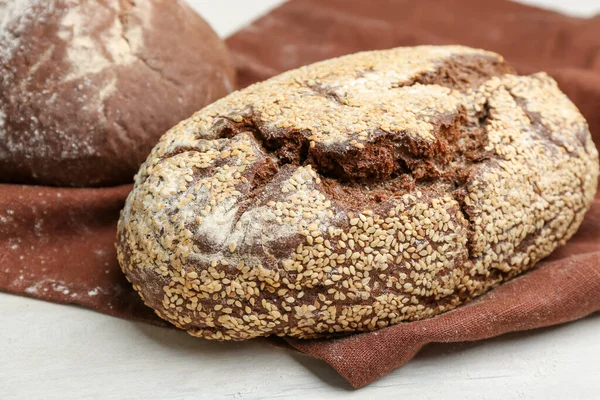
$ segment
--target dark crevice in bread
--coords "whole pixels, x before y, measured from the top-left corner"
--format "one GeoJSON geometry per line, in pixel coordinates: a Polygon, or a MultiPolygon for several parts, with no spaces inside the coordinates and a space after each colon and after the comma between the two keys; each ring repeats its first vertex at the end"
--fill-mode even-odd
{"type": "Polygon", "coordinates": [[[241,201],[233,223],[236,224],[244,213],[252,204],[255,200],[260,197],[268,184],[279,171],[279,167],[276,161],[270,157],[265,157],[264,163],[259,163],[257,167],[250,185],[250,189],[245,199],[241,201]]]}
{"type": "Polygon", "coordinates": [[[478,116],[478,121],[479,125],[483,127],[487,122],[490,117],[490,107],[489,100],[487,100],[483,105],[483,109],[481,112],[478,116]]]}
{"type": "Polygon", "coordinates": [[[415,188],[415,180],[410,174],[405,174],[386,181],[358,182],[341,182],[333,178],[322,178],[322,187],[325,193],[339,204],[343,205],[348,210],[358,210],[366,206],[376,207],[377,205],[411,191],[415,188]]]}
{"type": "Polygon", "coordinates": [[[491,77],[514,73],[514,69],[505,63],[491,57],[457,55],[449,58],[443,62],[432,71],[425,72],[416,76],[409,80],[398,84],[392,87],[401,87],[412,86],[416,84],[429,85],[437,85],[461,91],[476,88],[491,77]]]}
{"type": "MultiPolygon", "coordinates": [[[[474,252],[474,243],[473,238],[475,233],[473,227],[472,222],[472,217],[468,211],[468,207],[465,202],[464,198],[468,195],[464,187],[464,182],[461,182],[459,186],[453,191],[451,191],[454,200],[458,203],[459,209],[458,209],[467,223],[465,227],[467,231],[466,235],[467,237],[467,241],[465,245],[469,260],[473,259],[472,255],[474,252]]],[[[465,177],[466,182],[467,177],[465,177]]]]}
{"type": "Polygon", "coordinates": [[[306,132],[291,130],[276,136],[265,130],[251,117],[247,117],[241,122],[237,123],[225,118],[219,118],[212,128],[218,138],[232,138],[243,132],[251,133],[267,154],[275,158],[279,166],[290,164],[297,166],[311,164],[322,176],[344,182],[373,182],[389,180],[407,174],[417,180],[425,180],[441,178],[452,180],[463,173],[470,163],[479,162],[487,158],[485,150],[487,139],[484,126],[487,116],[483,115],[477,119],[469,120],[464,110],[454,117],[439,117],[437,139],[433,144],[415,139],[406,134],[402,134],[378,130],[371,132],[371,139],[360,148],[350,146],[338,147],[310,146],[310,138],[306,132]]]}
{"type": "Polygon", "coordinates": [[[156,162],[156,164],[160,163],[160,162],[165,160],[187,152],[200,152],[202,151],[198,148],[190,146],[181,146],[171,151],[166,153],[160,157],[159,161],[156,162]]]}
{"type": "MultiPolygon", "coordinates": [[[[540,114],[528,108],[526,100],[513,93],[510,89],[508,92],[516,103],[522,110],[529,120],[533,129],[538,135],[539,139],[550,142],[555,146],[560,147],[569,153],[573,153],[574,149],[568,148],[562,140],[553,136],[551,131],[544,123],[540,114]]],[[[582,146],[587,151],[585,144],[585,139],[576,134],[576,136],[579,142],[582,146]]]]}
{"type": "Polygon", "coordinates": [[[271,157],[266,157],[265,162],[258,167],[254,175],[254,178],[251,184],[251,188],[250,192],[254,195],[254,197],[258,196],[266,184],[271,181],[272,177],[280,170],[276,162],[271,157]]]}
{"type": "Polygon", "coordinates": [[[253,117],[249,117],[238,123],[231,120],[224,118],[218,120],[213,127],[218,138],[232,138],[243,132],[247,132],[253,135],[259,145],[263,148],[265,152],[276,158],[278,165],[280,166],[288,164],[299,165],[303,165],[308,157],[309,141],[306,133],[299,131],[290,131],[282,138],[269,138],[266,133],[260,126],[253,117]]]}
{"type": "Polygon", "coordinates": [[[474,162],[480,162],[490,158],[491,152],[485,149],[488,141],[486,130],[486,126],[490,117],[490,106],[487,100],[483,105],[482,110],[476,114],[474,118],[467,120],[463,126],[461,133],[457,139],[458,144],[455,149],[458,153],[456,157],[463,160],[466,164],[474,162]]]}

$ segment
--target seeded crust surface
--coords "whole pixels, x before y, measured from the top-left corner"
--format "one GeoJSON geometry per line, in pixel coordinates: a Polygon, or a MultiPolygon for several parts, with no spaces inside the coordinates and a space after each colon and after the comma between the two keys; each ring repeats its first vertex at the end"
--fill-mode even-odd
{"type": "Polygon", "coordinates": [[[442,47],[424,46],[354,54],[296,69],[232,94],[208,106],[166,133],[142,166],[119,222],[117,250],[122,269],[144,300],[161,317],[196,336],[222,340],[238,340],[274,334],[310,338],[346,332],[371,331],[401,322],[418,320],[448,311],[529,269],[574,235],[597,189],[598,155],[584,118],[546,73],[518,77],[498,54],[458,46],[442,47]]]}

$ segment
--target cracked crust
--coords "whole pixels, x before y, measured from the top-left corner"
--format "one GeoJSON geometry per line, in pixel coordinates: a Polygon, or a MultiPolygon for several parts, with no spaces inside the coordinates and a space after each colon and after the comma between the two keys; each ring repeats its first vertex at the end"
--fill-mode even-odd
{"type": "Polygon", "coordinates": [[[18,2],[0,2],[0,14],[5,15],[0,35],[0,181],[7,182],[68,186],[104,186],[128,183],[159,138],[165,131],[200,108],[229,93],[232,89],[234,70],[224,45],[208,25],[182,1],[162,0],[104,0],[83,2],[74,0],[23,0],[18,2]]]}
{"type": "Polygon", "coordinates": [[[370,331],[401,322],[417,320],[448,311],[528,269],[574,235],[596,190],[599,159],[583,117],[546,73],[517,77],[497,54],[461,47],[423,47],[360,53],[307,66],[248,87],[210,105],[166,133],[141,168],[119,223],[117,248],[120,264],[133,286],[158,315],[195,336],[223,340],[237,340],[274,334],[308,338],[347,332],[370,331]]]}

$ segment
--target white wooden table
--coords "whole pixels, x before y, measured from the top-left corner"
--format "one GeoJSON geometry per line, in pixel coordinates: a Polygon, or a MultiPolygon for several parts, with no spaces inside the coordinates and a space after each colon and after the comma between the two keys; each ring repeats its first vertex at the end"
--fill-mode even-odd
{"type": "MultiPolygon", "coordinates": [[[[75,307],[63,306],[0,293],[0,399],[220,399],[283,399],[298,398],[321,399],[387,398],[402,399],[600,399],[600,313],[567,325],[525,333],[512,334],[481,342],[449,345],[439,344],[429,346],[407,365],[360,391],[355,391],[324,362],[259,341],[236,343],[216,343],[193,338],[185,333],[122,320],[75,307]]],[[[276,0],[189,0],[223,37],[280,3],[276,0]]],[[[579,15],[587,15],[600,11],[599,0],[528,0],[527,3],[541,5],[579,15]]]]}

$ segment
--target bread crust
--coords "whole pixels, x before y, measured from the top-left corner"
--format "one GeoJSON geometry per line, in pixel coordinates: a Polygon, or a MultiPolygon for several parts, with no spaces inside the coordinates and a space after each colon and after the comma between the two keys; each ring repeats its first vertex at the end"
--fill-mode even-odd
{"type": "Polygon", "coordinates": [[[452,309],[527,270],[574,235],[597,189],[598,155],[584,118],[546,73],[518,77],[498,54],[457,46],[424,46],[354,54],[296,69],[234,93],[201,110],[166,133],[143,164],[119,222],[117,247],[119,262],[133,286],[158,315],[195,336],[223,340],[238,340],[274,334],[305,338],[348,332],[372,331],[388,325],[430,317],[452,309]]]}
{"type": "Polygon", "coordinates": [[[15,0],[0,3],[0,164],[0,182],[64,186],[105,186],[130,183],[137,170],[159,138],[168,129],[200,108],[229,93],[234,85],[234,70],[225,46],[204,20],[180,0],[106,0],[90,1],[68,0],[15,0]]]}

